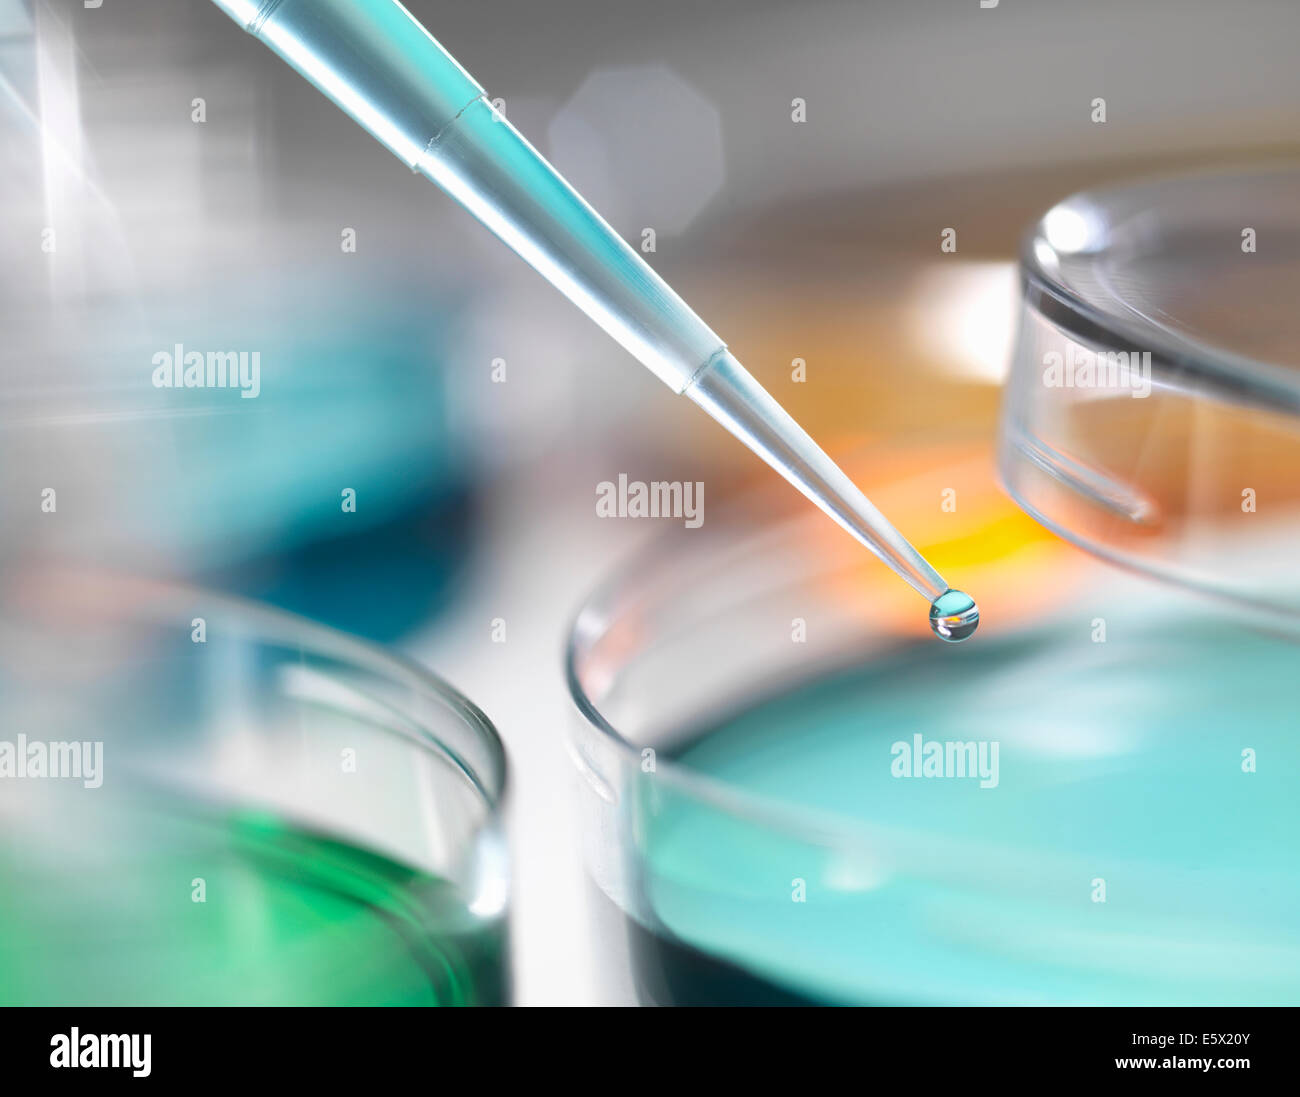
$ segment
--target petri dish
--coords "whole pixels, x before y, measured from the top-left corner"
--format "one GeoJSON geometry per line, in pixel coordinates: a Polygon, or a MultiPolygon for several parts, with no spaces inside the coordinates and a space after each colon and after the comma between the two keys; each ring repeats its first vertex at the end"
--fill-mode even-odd
{"type": "Polygon", "coordinates": [[[508,877],[500,826],[506,759],[493,726],[473,704],[427,672],[368,644],[272,609],[166,584],[103,575],[29,569],[8,574],[0,605],[0,1002],[7,1005],[484,1005],[505,1003],[509,990],[505,923],[508,877]]]}
{"type": "Polygon", "coordinates": [[[577,613],[565,657],[577,717],[571,743],[586,813],[587,859],[600,917],[623,926],[609,959],[629,976],[619,992],[650,1004],[1197,1005],[1300,1003],[1300,830],[1293,788],[1300,771],[1290,674],[1300,650],[1289,634],[1256,629],[1213,601],[1183,597],[1072,550],[1028,518],[998,491],[988,457],[918,457],[899,467],[897,454],[874,454],[847,467],[880,505],[898,512],[924,553],[978,595],[985,617],[979,636],[963,646],[935,642],[908,592],[815,514],[777,521],[764,501],[750,517],[712,520],[707,530],[674,532],[595,591],[577,613]],[[943,514],[933,504],[947,488],[958,490],[960,512],[943,514]]]}
{"type": "Polygon", "coordinates": [[[1238,170],[1200,172],[1078,194],[1054,206],[1028,231],[1021,252],[1022,299],[1018,343],[1004,401],[1000,465],[1005,486],[1024,508],[1056,533],[1105,558],[1234,602],[1287,627],[1300,621],[1300,589],[1293,580],[1295,535],[1300,528],[1300,320],[1294,294],[1300,282],[1300,164],[1285,162],[1238,170]]]}

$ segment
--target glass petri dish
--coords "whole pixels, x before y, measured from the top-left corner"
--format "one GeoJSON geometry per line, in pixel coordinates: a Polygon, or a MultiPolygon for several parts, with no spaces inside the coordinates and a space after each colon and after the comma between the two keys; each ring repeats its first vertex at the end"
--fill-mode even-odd
{"type": "Polygon", "coordinates": [[[984,609],[980,634],[962,646],[935,642],[915,596],[816,513],[776,522],[765,503],[747,518],[671,534],[596,591],[579,610],[567,645],[567,675],[578,716],[572,738],[598,910],[625,929],[607,962],[624,965],[635,997],[650,1004],[1251,1004],[1300,1002],[1300,830],[1293,788],[1300,771],[1290,676],[1300,650],[1289,636],[1250,629],[1213,602],[1184,598],[1071,550],[1023,515],[997,489],[985,460],[912,461],[898,468],[896,453],[847,467],[945,574],[959,575],[984,609]],[[947,488],[958,491],[959,512],[942,514],[935,502],[947,488]],[[884,481],[869,471],[894,460],[884,481]]]}
{"type": "Polygon", "coordinates": [[[424,670],[369,645],[278,611],[174,586],[95,574],[29,570],[9,573],[0,602],[0,998],[5,1005],[474,1005],[503,1003],[509,994],[506,943],[507,868],[500,829],[506,760],[494,728],[474,705],[424,670]]]}
{"type": "Polygon", "coordinates": [[[1008,490],[1025,509],[1055,532],[1103,557],[1235,602],[1288,626],[1300,620],[1300,587],[1293,581],[1295,536],[1300,529],[1300,315],[1294,305],[1300,278],[1300,165],[1283,163],[1244,171],[1197,173],[1078,194],[1052,208],[1029,230],[1021,250],[1022,302],[1018,345],[1003,405],[1001,473],[1008,490]]]}

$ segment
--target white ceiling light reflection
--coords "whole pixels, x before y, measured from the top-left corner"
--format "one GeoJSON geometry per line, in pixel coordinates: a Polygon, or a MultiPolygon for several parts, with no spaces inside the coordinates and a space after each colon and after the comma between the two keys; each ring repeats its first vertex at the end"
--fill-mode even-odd
{"type": "Polygon", "coordinates": [[[908,312],[909,335],[943,373],[968,381],[1001,385],[1006,379],[1014,347],[1015,321],[1019,300],[1017,268],[1014,262],[952,262],[933,266],[916,279],[908,312]]]}
{"type": "Polygon", "coordinates": [[[84,206],[83,140],[78,90],[75,42],[70,27],[43,5],[37,8],[36,67],[39,95],[42,156],[44,172],[45,232],[56,232],[58,262],[50,265],[51,290],[56,297],[80,293],[83,287],[81,218],[84,206]]]}
{"type": "Polygon", "coordinates": [[[1078,203],[1055,206],[1045,217],[1043,223],[1043,233],[1049,245],[1057,252],[1063,255],[1086,253],[1097,249],[1105,235],[1104,224],[1095,212],[1087,206],[1078,203]]]}

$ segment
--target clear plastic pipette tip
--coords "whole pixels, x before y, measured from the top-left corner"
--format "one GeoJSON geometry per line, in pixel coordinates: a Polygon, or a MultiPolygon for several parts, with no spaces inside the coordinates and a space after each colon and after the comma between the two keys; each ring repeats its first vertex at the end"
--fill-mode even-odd
{"type": "Polygon", "coordinates": [[[952,588],[761,385],[725,349],[711,358],[684,393],[763,459],[931,603],[931,627],[944,640],[956,642],[973,634],[979,619],[978,608],[970,597],[952,588]]]}
{"type": "MultiPolygon", "coordinates": [[[[481,87],[396,0],[317,0],[307,6],[257,0],[215,0],[235,21],[269,45],[410,167],[427,175],[666,383],[700,405],[934,605],[955,592],[732,355],[717,336],[493,107],[481,87]]],[[[975,627],[949,620],[977,610],[940,614],[944,639],[960,639],[975,627]]]]}

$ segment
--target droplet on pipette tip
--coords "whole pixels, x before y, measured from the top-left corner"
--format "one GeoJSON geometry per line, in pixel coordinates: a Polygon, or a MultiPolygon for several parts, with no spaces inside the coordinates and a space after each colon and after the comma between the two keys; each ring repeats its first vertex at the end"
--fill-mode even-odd
{"type": "Polygon", "coordinates": [[[979,623],[979,609],[973,599],[963,591],[949,589],[932,602],[929,615],[931,629],[945,642],[958,642],[966,639],[976,631],[979,623]]]}

